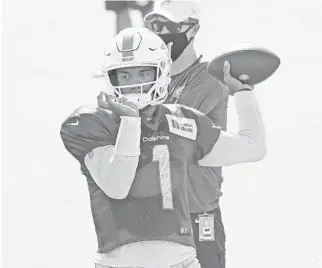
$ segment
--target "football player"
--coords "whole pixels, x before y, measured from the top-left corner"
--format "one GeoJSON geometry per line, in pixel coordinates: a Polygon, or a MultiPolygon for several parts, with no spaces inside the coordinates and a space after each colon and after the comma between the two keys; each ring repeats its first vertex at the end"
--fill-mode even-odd
{"type": "MultiPolygon", "coordinates": [[[[152,30],[162,38],[171,49],[171,54],[173,62],[171,70],[171,81],[169,89],[169,96],[165,103],[174,103],[183,104],[196,109],[206,114],[213,123],[226,130],[227,118],[228,95],[226,89],[220,84],[218,80],[210,75],[207,71],[207,61],[203,60],[203,57],[196,52],[194,43],[200,28],[199,22],[200,18],[199,6],[195,1],[189,0],[185,1],[171,0],[160,0],[155,2],[153,12],[149,13],[145,18],[145,22],[150,22],[152,30]]],[[[223,179],[220,167],[201,167],[198,165],[191,165],[189,169],[189,174],[192,190],[189,194],[189,200],[192,223],[197,251],[197,256],[203,268],[225,268],[225,232],[222,220],[219,203],[219,199],[222,195],[221,186],[223,179]],[[212,235],[205,237],[203,230],[204,220],[213,222],[208,231],[212,235]],[[195,192],[203,192],[203,195],[196,195],[195,192]],[[199,177],[204,183],[198,183],[199,177]]]]}
{"type": "MultiPolygon", "coordinates": [[[[65,120],[61,128],[61,134],[65,147],[80,163],[88,182],[92,210],[98,243],[97,267],[139,267],[152,268],[163,267],[180,268],[187,267],[191,268],[200,267],[196,255],[188,201],[189,182],[188,169],[193,164],[208,166],[223,166],[260,160],[265,156],[266,150],[263,127],[259,109],[250,85],[243,84],[229,74],[229,62],[224,67],[225,79],[231,94],[235,96],[236,107],[239,114],[240,131],[236,134],[226,132],[215,126],[206,115],[186,106],[174,104],[162,105],[167,98],[170,79],[171,58],[167,48],[161,38],[145,28],[130,28],[120,32],[106,51],[102,67],[108,86],[114,91],[114,97],[102,92],[98,97],[98,107],[81,107],[65,120]]],[[[209,232],[210,222],[204,225],[205,236],[213,235],[209,232]]],[[[198,178],[199,184],[204,182],[198,178]]]]}

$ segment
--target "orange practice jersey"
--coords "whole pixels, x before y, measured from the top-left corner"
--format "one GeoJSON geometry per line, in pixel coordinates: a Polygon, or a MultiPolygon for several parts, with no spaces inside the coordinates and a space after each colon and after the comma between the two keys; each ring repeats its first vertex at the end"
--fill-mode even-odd
{"type": "MultiPolygon", "coordinates": [[[[75,111],[62,125],[61,134],[65,147],[81,164],[82,171],[86,176],[89,188],[92,212],[97,235],[99,253],[107,253],[114,249],[126,244],[141,241],[162,240],[174,242],[189,246],[194,246],[191,224],[188,197],[189,179],[188,172],[191,165],[196,165],[198,160],[204,157],[212,148],[219,136],[220,130],[203,114],[193,109],[178,105],[158,105],[154,117],[150,122],[142,119],[141,130],[141,152],[135,178],[128,195],[125,199],[119,200],[110,198],[99,188],[91,177],[83,162],[85,155],[91,152],[94,148],[109,145],[115,145],[120,119],[111,112],[97,108],[90,108],[84,107],[75,111]]],[[[197,181],[201,182],[197,177],[197,181]]]]}

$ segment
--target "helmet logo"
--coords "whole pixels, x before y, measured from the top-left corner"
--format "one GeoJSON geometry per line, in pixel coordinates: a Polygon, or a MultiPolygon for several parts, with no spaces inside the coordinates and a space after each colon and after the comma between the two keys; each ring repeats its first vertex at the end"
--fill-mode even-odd
{"type": "Polygon", "coordinates": [[[171,4],[172,0],[165,0],[161,2],[161,6],[165,6],[171,4]]]}

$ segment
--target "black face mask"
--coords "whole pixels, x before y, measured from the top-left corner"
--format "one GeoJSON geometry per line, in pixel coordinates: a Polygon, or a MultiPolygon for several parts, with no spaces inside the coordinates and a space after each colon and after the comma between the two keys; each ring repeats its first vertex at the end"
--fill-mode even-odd
{"type": "Polygon", "coordinates": [[[193,38],[191,38],[188,42],[187,33],[191,28],[190,28],[185,31],[185,32],[180,33],[176,33],[158,34],[158,35],[165,43],[166,45],[171,42],[173,43],[172,47],[171,48],[171,58],[173,62],[177,60],[182,53],[189,44],[193,38]]]}

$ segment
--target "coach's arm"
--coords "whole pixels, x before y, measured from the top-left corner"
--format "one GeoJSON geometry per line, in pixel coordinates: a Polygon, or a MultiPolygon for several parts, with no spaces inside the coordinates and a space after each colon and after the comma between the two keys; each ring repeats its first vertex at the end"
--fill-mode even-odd
{"type": "Polygon", "coordinates": [[[202,158],[198,163],[202,166],[212,166],[216,167],[221,166],[228,166],[240,163],[259,161],[265,157],[266,153],[266,149],[265,132],[261,116],[258,105],[253,92],[251,91],[241,91],[234,94],[236,108],[238,113],[240,128],[239,132],[235,133],[220,131],[218,139],[209,153],[202,158]]]}

